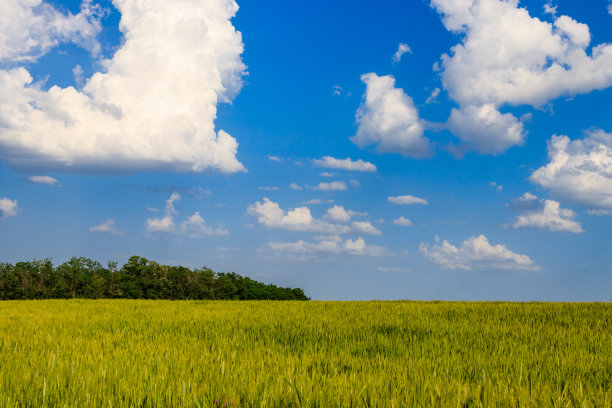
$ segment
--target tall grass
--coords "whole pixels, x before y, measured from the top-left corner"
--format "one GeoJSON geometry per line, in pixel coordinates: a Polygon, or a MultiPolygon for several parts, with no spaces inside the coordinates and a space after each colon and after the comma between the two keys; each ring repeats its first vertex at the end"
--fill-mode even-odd
{"type": "Polygon", "coordinates": [[[353,406],[384,407],[419,406],[532,407],[612,407],[612,304],[551,304],[408,302],[221,302],[211,301],[51,300],[0,302],[0,407],[87,407],[91,406],[118,407],[287,407],[292,406],[315,407],[353,406]]]}

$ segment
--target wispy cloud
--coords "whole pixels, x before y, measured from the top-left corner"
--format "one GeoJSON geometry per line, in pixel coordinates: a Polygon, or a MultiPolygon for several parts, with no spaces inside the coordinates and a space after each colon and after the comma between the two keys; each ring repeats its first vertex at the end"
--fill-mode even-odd
{"type": "Polygon", "coordinates": [[[121,231],[120,233],[115,227],[115,220],[113,219],[109,219],[101,224],[94,226],[90,227],[89,230],[91,232],[104,233],[114,235],[121,235],[121,231]]]}

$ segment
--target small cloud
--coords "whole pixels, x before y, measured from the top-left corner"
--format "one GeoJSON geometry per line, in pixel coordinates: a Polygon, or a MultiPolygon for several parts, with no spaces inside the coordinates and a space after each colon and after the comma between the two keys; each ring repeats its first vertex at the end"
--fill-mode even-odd
{"type": "Polygon", "coordinates": [[[146,210],[150,212],[158,213],[159,211],[160,210],[154,207],[146,207],[146,210]]]}
{"type": "Polygon", "coordinates": [[[302,203],[302,204],[309,205],[330,204],[335,202],[333,201],[335,200],[328,199],[330,200],[312,199],[302,203]]]}
{"type": "Polygon", "coordinates": [[[338,255],[342,254],[372,256],[384,256],[387,252],[385,248],[366,244],[365,240],[360,237],[356,239],[348,239],[344,240],[336,235],[325,237],[319,237],[318,242],[308,242],[301,240],[294,242],[270,242],[265,246],[269,249],[278,254],[297,256],[302,259],[308,259],[320,254],[331,254],[338,255]]]}
{"type": "Polygon", "coordinates": [[[80,65],[76,65],[72,70],[75,81],[76,84],[79,89],[82,88],[85,82],[84,79],[84,73],[82,68],[80,65]]]}
{"type": "Polygon", "coordinates": [[[348,157],[344,159],[339,159],[328,156],[324,156],[323,158],[319,159],[314,159],[313,162],[316,166],[323,167],[355,171],[368,172],[376,172],[376,166],[369,162],[359,159],[355,161],[348,157]]]}
{"type": "Polygon", "coordinates": [[[349,181],[350,185],[356,187],[360,186],[360,182],[357,180],[352,179],[350,180],[349,181]]]}
{"type": "Polygon", "coordinates": [[[28,178],[28,181],[35,183],[45,184],[49,185],[53,185],[57,183],[59,181],[58,180],[49,176],[32,176],[28,178]]]}
{"type": "Polygon", "coordinates": [[[207,226],[204,219],[201,217],[199,212],[195,212],[194,214],[190,216],[182,223],[180,228],[181,232],[191,238],[196,238],[200,237],[204,235],[217,235],[221,236],[230,234],[228,230],[219,228],[215,229],[207,226]]]}
{"type": "Polygon", "coordinates": [[[267,191],[275,191],[279,190],[279,187],[267,187],[263,186],[265,187],[258,187],[258,190],[267,191]]]}
{"type": "Polygon", "coordinates": [[[503,190],[503,185],[499,184],[499,185],[495,182],[494,181],[490,183],[490,187],[491,186],[497,189],[495,190],[498,192],[504,191],[503,190]]]}
{"type": "Polygon", "coordinates": [[[609,15],[612,15],[612,3],[608,5],[607,10],[609,15]]]}
{"type": "Polygon", "coordinates": [[[100,224],[89,228],[89,231],[92,232],[104,233],[114,235],[121,235],[121,233],[115,228],[114,223],[115,225],[115,221],[114,219],[110,219],[100,224]]]}
{"type": "Polygon", "coordinates": [[[319,174],[321,175],[319,176],[326,177],[334,177],[335,175],[335,173],[331,172],[323,172],[319,174]]]}
{"type": "Polygon", "coordinates": [[[428,259],[446,269],[479,270],[515,270],[536,271],[540,269],[531,258],[526,255],[518,254],[511,251],[504,245],[491,245],[485,235],[479,236],[474,236],[464,241],[457,247],[445,240],[440,243],[440,239],[436,236],[436,244],[432,245],[421,243],[419,248],[419,252],[428,259]]]}
{"type": "Polygon", "coordinates": [[[431,93],[428,97],[425,102],[427,104],[433,103],[437,103],[437,97],[439,96],[441,89],[436,87],[436,88],[433,89],[431,93]]]}
{"type": "Polygon", "coordinates": [[[544,7],[544,13],[552,15],[554,17],[556,17],[557,11],[557,6],[553,6],[552,3],[553,2],[549,0],[548,2],[544,4],[543,9],[544,7]]]}
{"type": "Polygon", "coordinates": [[[419,204],[428,205],[428,201],[425,199],[417,197],[410,195],[404,195],[402,196],[392,196],[388,197],[388,201],[395,204],[402,205],[406,205],[419,204]]]}
{"type": "Polygon", "coordinates": [[[303,187],[293,182],[289,185],[289,187],[290,189],[295,190],[303,190],[303,187]]]}
{"type": "Polygon", "coordinates": [[[392,267],[377,267],[377,270],[381,272],[395,272],[406,273],[410,273],[412,272],[410,268],[392,267]]]}
{"type": "Polygon", "coordinates": [[[590,215],[601,216],[610,214],[610,211],[606,210],[598,209],[590,209],[586,212],[590,215]]]}
{"type": "Polygon", "coordinates": [[[398,218],[393,220],[393,223],[397,225],[399,225],[403,227],[409,227],[413,226],[413,223],[408,219],[403,216],[401,216],[398,218]]]}
{"type": "Polygon", "coordinates": [[[272,161],[279,162],[283,161],[282,160],[280,157],[272,155],[267,155],[268,159],[272,161]]]}
{"type": "Polygon", "coordinates": [[[403,55],[407,53],[412,53],[412,51],[408,45],[400,42],[398,46],[398,47],[397,51],[393,54],[392,59],[395,63],[399,63],[403,55]]]}
{"type": "MultiPolygon", "coordinates": [[[[562,209],[559,202],[552,200],[538,200],[535,198],[530,201],[522,200],[528,205],[522,214],[518,215],[515,221],[512,225],[514,228],[527,227],[534,227],[557,232],[563,231],[567,231],[575,233],[582,233],[584,231],[579,223],[573,220],[576,216],[575,212],[569,209],[562,209]]],[[[514,208],[517,208],[517,201],[521,200],[524,196],[513,202],[514,208]]]]}
{"type": "Polygon", "coordinates": [[[351,210],[345,210],[343,206],[338,205],[334,205],[334,206],[328,209],[324,217],[330,221],[339,222],[346,222],[350,221],[352,217],[357,216],[367,216],[367,213],[363,212],[358,212],[351,210]]]}
{"type": "Polygon", "coordinates": [[[347,190],[347,186],[345,182],[341,181],[335,181],[331,182],[323,182],[319,183],[315,188],[314,186],[314,190],[325,191],[342,191],[347,190]]]}
{"type": "Polygon", "coordinates": [[[5,197],[0,200],[0,220],[15,216],[21,211],[18,205],[17,200],[11,200],[5,197]]]}
{"type": "Polygon", "coordinates": [[[373,226],[370,222],[366,221],[354,221],[351,225],[351,227],[354,233],[361,234],[378,235],[382,235],[382,232],[373,226]]]}

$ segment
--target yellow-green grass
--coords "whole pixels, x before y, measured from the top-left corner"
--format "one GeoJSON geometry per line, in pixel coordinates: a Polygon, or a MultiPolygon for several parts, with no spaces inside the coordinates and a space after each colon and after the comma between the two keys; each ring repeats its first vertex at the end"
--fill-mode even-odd
{"type": "Polygon", "coordinates": [[[391,302],[279,302],[87,300],[0,301],[0,407],[137,407],[225,407],[352,406],[389,407],[413,406],[564,407],[612,407],[612,303],[573,304],[535,303],[391,302]]]}

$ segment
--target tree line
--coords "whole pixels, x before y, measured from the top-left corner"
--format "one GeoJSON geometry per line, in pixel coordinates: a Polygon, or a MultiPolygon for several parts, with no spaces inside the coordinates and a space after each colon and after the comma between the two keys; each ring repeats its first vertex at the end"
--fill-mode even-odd
{"type": "Polygon", "coordinates": [[[30,299],[77,298],[99,299],[104,298],[198,300],[208,299],[223,300],[309,300],[301,288],[284,288],[262,283],[234,273],[218,273],[206,267],[193,270],[182,266],[172,266],[162,265],[142,257],[133,256],[119,269],[116,262],[109,262],[106,268],[96,261],[81,257],[74,257],[55,268],[49,259],[14,263],[0,263],[0,300],[30,299]]]}

